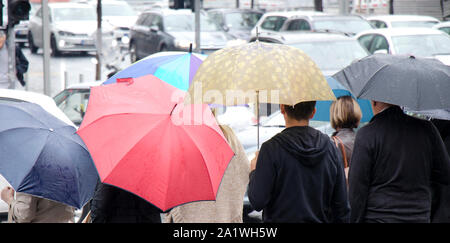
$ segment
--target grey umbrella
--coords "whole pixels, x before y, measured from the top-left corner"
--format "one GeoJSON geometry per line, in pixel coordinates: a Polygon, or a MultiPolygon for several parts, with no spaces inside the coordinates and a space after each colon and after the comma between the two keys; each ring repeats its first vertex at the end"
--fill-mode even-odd
{"type": "Polygon", "coordinates": [[[433,109],[446,109],[450,108],[450,67],[445,65],[438,60],[425,58],[417,58],[412,56],[381,54],[376,54],[364,58],[354,62],[337,73],[333,77],[349,90],[356,97],[388,103],[406,107],[414,111],[433,109]]]}

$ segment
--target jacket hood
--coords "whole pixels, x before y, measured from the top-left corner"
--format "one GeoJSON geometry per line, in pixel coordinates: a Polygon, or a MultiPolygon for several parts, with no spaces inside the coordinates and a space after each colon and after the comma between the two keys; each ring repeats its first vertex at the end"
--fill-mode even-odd
{"type": "Polygon", "coordinates": [[[328,136],[315,129],[308,126],[302,127],[299,126],[287,128],[273,138],[276,142],[300,162],[304,165],[309,166],[314,166],[322,161],[327,151],[327,147],[330,141],[328,136]]]}

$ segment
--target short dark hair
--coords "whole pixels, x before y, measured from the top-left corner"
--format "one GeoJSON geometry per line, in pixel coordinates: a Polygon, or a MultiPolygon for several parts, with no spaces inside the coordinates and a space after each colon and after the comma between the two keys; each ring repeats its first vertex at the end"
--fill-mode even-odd
{"type": "Polygon", "coordinates": [[[309,120],[309,118],[312,114],[314,110],[316,103],[316,101],[305,101],[307,102],[302,102],[298,103],[293,106],[288,105],[284,105],[287,116],[291,118],[299,121],[302,120],[309,120]]]}

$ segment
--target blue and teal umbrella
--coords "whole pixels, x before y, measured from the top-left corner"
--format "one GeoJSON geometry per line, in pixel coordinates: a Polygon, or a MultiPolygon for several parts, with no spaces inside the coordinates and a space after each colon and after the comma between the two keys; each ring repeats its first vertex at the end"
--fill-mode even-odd
{"type": "MultiPolygon", "coordinates": [[[[317,112],[312,120],[323,121],[330,121],[330,108],[332,101],[317,101],[316,106],[317,112]]],[[[336,98],[343,96],[351,96],[355,98],[348,90],[335,79],[331,77],[325,77],[336,98]]],[[[356,99],[361,109],[362,114],[361,123],[370,121],[373,116],[372,108],[369,100],[363,99],[356,99]]]]}
{"type": "Polygon", "coordinates": [[[122,70],[104,82],[103,84],[115,83],[118,78],[136,78],[151,74],[168,83],[182,90],[187,91],[198,68],[206,57],[205,55],[188,52],[159,52],[161,53],[154,54],[134,63],[128,67],[122,70]]]}

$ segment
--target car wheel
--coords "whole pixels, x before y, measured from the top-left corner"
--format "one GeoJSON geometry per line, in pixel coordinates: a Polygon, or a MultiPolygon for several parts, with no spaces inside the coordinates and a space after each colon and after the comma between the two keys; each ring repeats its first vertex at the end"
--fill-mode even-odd
{"type": "Polygon", "coordinates": [[[61,53],[58,49],[55,37],[54,36],[53,34],[51,37],[51,51],[52,51],[51,55],[55,57],[60,56],[61,54],[61,53]]]}
{"type": "Polygon", "coordinates": [[[38,49],[38,48],[34,43],[33,37],[30,31],[28,34],[28,42],[29,48],[32,54],[36,54],[38,49]]]}
{"type": "Polygon", "coordinates": [[[130,62],[133,63],[139,60],[139,59],[136,52],[136,44],[133,42],[131,42],[130,47],[129,54],[130,52],[130,62]]]}

